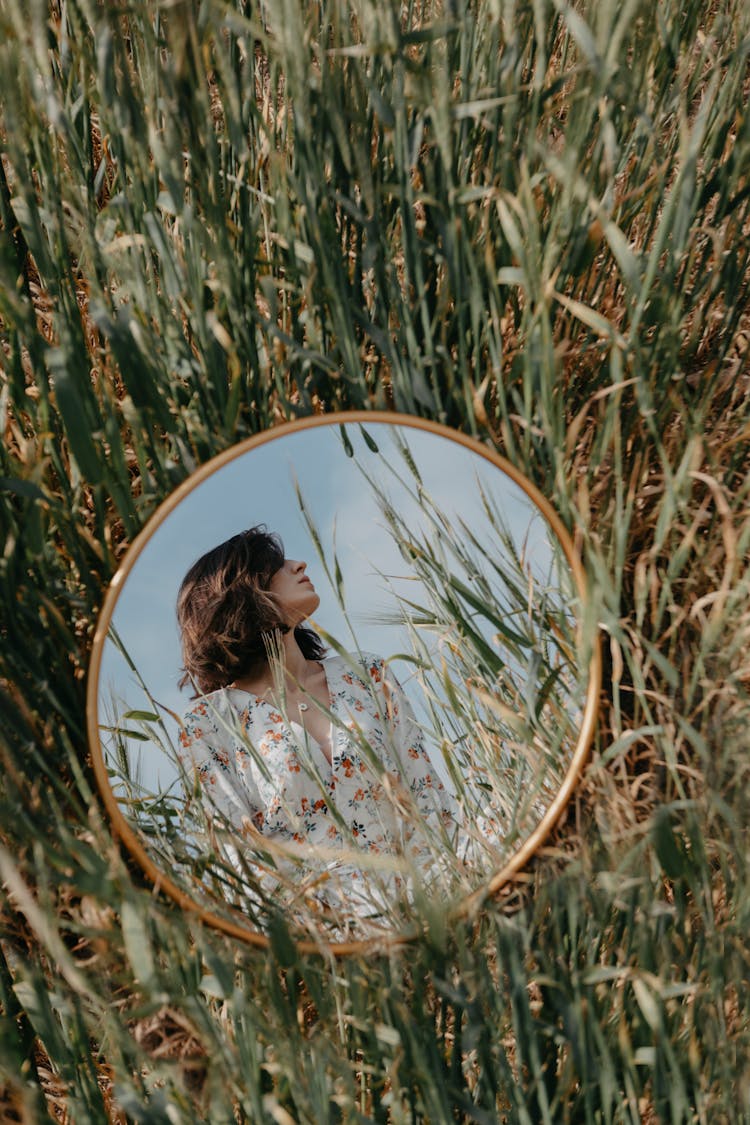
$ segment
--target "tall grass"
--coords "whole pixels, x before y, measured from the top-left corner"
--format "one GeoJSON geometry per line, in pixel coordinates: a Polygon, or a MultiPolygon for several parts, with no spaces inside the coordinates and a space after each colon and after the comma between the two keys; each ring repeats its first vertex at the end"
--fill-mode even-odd
{"type": "Polygon", "coordinates": [[[747,384],[750,125],[747,110],[750,18],[743,0],[565,3],[475,0],[465,5],[283,2],[256,8],[244,1],[126,5],[79,0],[5,0],[0,8],[0,213],[2,645],[0,671],[3,930],[0,972],[2,1101],[7,1118],[88,1121],[743,1121],[749,1095],[747,792],[748,480],[747,384]],[[93,793],[84,734],[84,681],[94,619],[117,560],[159,501],[197,465],[245,434],[311,412],[351,406],[394,406],[474,432],[500,449],[552,498],[584,550],[609,666],[595,756],[569,816],[519,886],[469,924],[448,926],[438,910],[408,952],[335,963],[299,955],[280,916],[267,954],[241,947],[168,905],[119,854],[93,793]]]}

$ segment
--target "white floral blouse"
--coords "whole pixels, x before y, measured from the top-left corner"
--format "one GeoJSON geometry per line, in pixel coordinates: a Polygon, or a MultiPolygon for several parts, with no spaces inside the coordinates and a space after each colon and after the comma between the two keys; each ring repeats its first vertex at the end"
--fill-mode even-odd
{"type": "Polygon", "coordinates": [[[286,721],[277,706],[240,688],[224,688],[197,699],[185,714],[180,735],[181,759],[186,768],[194,767],[214,810],[245,838],[258,834],[290,851],[300,844],[308,856],[313,845],[318,856],[336,859],[328,853],[359,848],[371,853],[386,853],[417,858],[426,838],[418,823],[444,835],[455,826],[453,805],[425,749],[423,736],[400,685],[380,657],[363,654],[357,659],[331,655],[323,660],[330,698],[331,762],[299,723],[286,721]]]}

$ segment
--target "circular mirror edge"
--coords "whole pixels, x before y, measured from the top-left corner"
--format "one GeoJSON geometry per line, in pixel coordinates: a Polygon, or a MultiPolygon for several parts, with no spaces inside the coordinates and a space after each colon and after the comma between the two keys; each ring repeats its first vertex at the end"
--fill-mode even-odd
{"type": "MultiPolygon", "coordinates": [[[[355,410],[308,416],[279,424],[248,437],[215,455],[193,472],[158,505],[128,548],[108,587],[98,617],[88,666],[86,698],[86,727],[96,784],[114,832],[155,888],[214,929],[257,948],[270,949],[270,937],[213,912],[196,901],[158,868],[121,812],[110,785],[99,732],[98,715],[99,679],[103,652],[114,610],[123,586],[148,542],[181,501],[214,473],[251,450],[286,435],[326,425],[361,424],[371,423],[408,426],[456,442],[489,461],[520,487],[544,517],[557,538],[570,567],[582,609],[587,603],[587,585],[583,564],[571,536],[552,504],[515,465],[476,438],[420,416],[380,410],[355,410]]],[[[602,675],[601,647],[598,633],[592,637],[584,713],[572,758],[557,794],[537,826],[493,878],[461,901],[448,917],[454,921],[474,915],[484,902],[498,893],[520,871],[547,838],[566,807],[588,757],[595,729],[602,675]]],[[[389,950],[417,939],[418,929],[402,933],[336,943],[294,938],[298,953],[339,957],[389,950]]]]}

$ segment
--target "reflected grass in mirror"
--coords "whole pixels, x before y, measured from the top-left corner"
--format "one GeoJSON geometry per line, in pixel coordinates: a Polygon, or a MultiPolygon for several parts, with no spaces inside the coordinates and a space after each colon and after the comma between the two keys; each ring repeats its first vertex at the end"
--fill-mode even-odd
{"type": "Polygon", "coordinates": [[[477,474],[471,483],[481,500],[482,524],[471,526],[462,516],[446,512],[427,490],[407,440],[401,433],[396,443],[402,466],[384,458],[380,474],[362,470],[400,555],[423,596],[419,602],[394,591],[398,620],[409,637],[416,676],[429,711],[430,742],[440,746],[465,817],[465,832],[474,834],[477,851],[487,848],[498,866],[521,837],[531,831],[562,783],[580,722],[587,675],[576,660],[576,596],[561,545],[543,523],[543,541],[531,534],[534,521],[542,523],[539,511],[530,506],[529,523],[523,535],[514,534],[505,515],[477,474]],[[408,495],[421,512],[424,522],[416,532],[384,485],[391,477],[400,496],[408,495]]]}

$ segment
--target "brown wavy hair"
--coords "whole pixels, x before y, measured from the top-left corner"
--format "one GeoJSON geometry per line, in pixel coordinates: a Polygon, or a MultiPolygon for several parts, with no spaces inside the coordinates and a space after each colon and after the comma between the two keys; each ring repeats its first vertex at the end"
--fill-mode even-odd
{"type": "MultiPolygon", "coordinates": [[[[284,564],[284,547],[278,535],[270,533],[263,524],[237,534],[199,558],[190,568],[181,584],[177,601],[177,618],[181,636],[183,667],[179,686],[194,685],[202,694],[227,686],[236,679],[268,664],[267,644],[274,631],[285,633],[290,629],[283,621],[279,607],[267,589],[272,577],[284,564]]],[[[298,625],[293,632],[305,659],[318,661],[326,651],[318,635],[311,629],[298,625]]]]}

